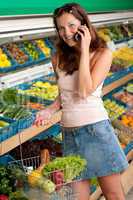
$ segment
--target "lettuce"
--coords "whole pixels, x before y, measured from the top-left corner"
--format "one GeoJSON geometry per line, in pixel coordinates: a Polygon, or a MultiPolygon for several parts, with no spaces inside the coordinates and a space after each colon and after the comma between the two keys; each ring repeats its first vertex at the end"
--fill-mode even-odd
{"type": "Polygon", "coordinates": [[[86,164],[87,164],[85,159],[81,158],[79,155],[75,156],[76,155],[69,155],[71,156],[61,157],[57,158],[45,165],[42,171],[43,176],[48,176],[52,173],[57,170],[62,171],[63,171],[64,175],[64,180],[66,183],[70,182],[78,176],[79,176],[81,172],[85,169],[86,164]]]}

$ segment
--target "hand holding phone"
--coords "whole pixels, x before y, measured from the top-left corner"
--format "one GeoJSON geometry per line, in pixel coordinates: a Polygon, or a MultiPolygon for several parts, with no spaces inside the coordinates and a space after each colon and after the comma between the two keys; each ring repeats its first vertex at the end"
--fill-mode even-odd
{"type": "Polygon", "coordinates": [[[75,33],[74,38],[75,41],[80,41],[81,40],[81,36],[77,33],[75,33]]]}
{"type": "MultiPolygon", "coordinates": [[[[74,36],[74,40],[76,41],[80,41],[81,39],[81,37],[79,33],[77,31],[74,36]]],[[[82,32],[79,26],[78,30],[82,32]]]]}
{"type": "Polygon", "coordinates": [[[81,45],[83,48],[84,49],[86,45],[89,46],[90,46],[91,39],[91,35],[89,29],[86,25],[82,25],[80,26],[79,26],[77,31],[74,36],[74,39],[76,42],[81,41],[81,45]]]}

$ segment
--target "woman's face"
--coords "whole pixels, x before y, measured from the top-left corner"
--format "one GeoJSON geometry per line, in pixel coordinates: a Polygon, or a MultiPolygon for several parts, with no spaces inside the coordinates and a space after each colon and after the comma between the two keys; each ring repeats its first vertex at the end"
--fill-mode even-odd
{"type": "Polygon", "coordinates": [[[81,24],[81,23],[78,19],[73,16],[73,14],[69,13],[64,13],[64,14],[57,18],[57,22],[58,30],[60,37],[65,41],[63,42],[68,43],[66,44],[70,46],[74,46],[78,43],[74,40],[74,36],[78,29],[78,28],[81,24]]]}

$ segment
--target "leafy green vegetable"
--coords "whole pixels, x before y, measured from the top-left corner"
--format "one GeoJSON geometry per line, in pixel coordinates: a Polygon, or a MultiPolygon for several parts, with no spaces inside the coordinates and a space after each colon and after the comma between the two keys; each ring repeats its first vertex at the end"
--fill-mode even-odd
{"type": "Polygon", "coordinates": [[[25,194],[23,190],[19,190],[10,194],[10,198],[8,199],[13,200],[28,200],[28,198],[26,194],[25,194]]]}
{"type": "Polygon", "coordinates": [[[26,102],[26,98],[24,96],[20,95],[18,95],[18,90],[14,88],[8,88],[6,89],[2,89],[4,90],[0,91],[0,102],[5,105],[6,104],[11,105],[13,104],[22,105],[26,102]]]}
{"type": "Polygon", "coordinates": [[[14,183],[14,178],[12,176],[10,169],[8,169],[8,168],[4,166],[0,166],[0,194],[6,194],[8,195],[12,192],[14,183]]]}
{"type": "Polygon", "coordinates": [[[80,174],[84,169],[86,165],[86,160],[80,157],[81,156],[76,156],[72,155],[71,156],[61,157],[62,158],[57,158],[50,162],[46,165],[45,166],[42,171],[42,173],[44,176],[48,176],[50,172],[51,173],[54,172],[56,170],[62,170],[64,172],[64,176],[65,182],[69,182],[73,180],[75,178],[80,175],[80,174]]]}

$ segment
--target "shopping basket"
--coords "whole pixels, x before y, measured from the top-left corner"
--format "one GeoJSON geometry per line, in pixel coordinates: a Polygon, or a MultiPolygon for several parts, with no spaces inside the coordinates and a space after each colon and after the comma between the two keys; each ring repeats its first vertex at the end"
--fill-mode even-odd
{"type": "MultiPolygon", "coordinates": [[[[80,179],[76,179],[76,176],[71,179],[73,173],[74,174],[75,169],[70,166],[64,168],[52,170],[52,171],[46,173],[45,174],[43,170],[43,177],[42,175],[42,171],[48,163],[50,163],[49,157],[48,150],[45,149],[45,150],[41,152],[41,156],[38,156],[30,158],[22,159],[17,161],[13,161],[9,163],[9,167],[13,168],[12,169],[17,167],[23,171],[27,177],[27,181],[24,186],[24,189],[27,195],[29,200],[45,200],[74,200],[78,199],[79,194],[74,191],[73,186],[78,183],[80,179]]],[[[52,161],[57,158],[52,157],[52,161]]],[[[45,173],[48,170],[46,169],[45,173]]]]}

